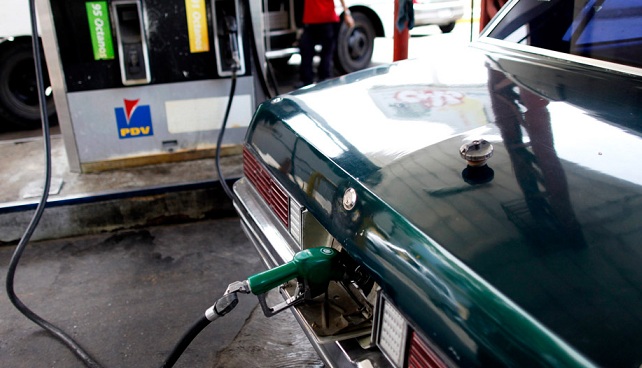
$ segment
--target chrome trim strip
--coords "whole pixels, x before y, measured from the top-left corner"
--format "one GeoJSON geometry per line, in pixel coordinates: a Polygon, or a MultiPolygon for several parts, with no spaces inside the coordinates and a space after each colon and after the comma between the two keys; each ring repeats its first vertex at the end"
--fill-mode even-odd
{"type": "Polygon", "coordinates": [[[493,17],[490,20],[483,30],[480,33],[479,38],[487,37],[491,30],[495,28],[497,24],[499,24],[501,19],[503,19],[517,3],[517,1],[513,2],[510,2],[505,5],[499,9],[498,13],[493,17]]]}
{"type": "Polygon", "coordinates": [[[561,62],[566,62],[571,61],[582,65],[611,70],[632,75],[642,76],[642,69],[634,67],[606,61],[554,51],[527,45],[522,45],[499,39],[488,37],[491,32],[512,9],[518,2],[514,1],[501,8],[496,16],[492,18],[488,24],[482,31],[476,42],[472,43],[473,47],[481,49],[486,49],[490,51],[499,51],[497,50],[491,50],[492,46],[501,48],[504,52],[508,51],[521,52],[533,55],[546,56],[552,58],[557,59],[561,62]],[[488,48],[480,47],[480,45],[491,46],[488,48]]]}
{"type": "Polygon", "coordinates": [[[566,63],[571,62],[586,66],[639,76],[642,76],[642,69],[612,62],[596,59],[544,49],[527,45],[522,45],[503,40],[485,37],[472,44],[472,47],[493,52],[502,53],[529,54],[526,56],[544,56],[559,61],[557,62],[566,63]]]}
{"type": "Polygon", "coordinates": [[[233,189],[240,203],[234,202],[234,206],[241,217],[244,225],[251,233],[250,239],[254,242],[256,247],[260,254],[270,257],[266,263],[270,268],[292,260],[297,246],[290,236],[288,231],[265,203],[256,190],[244,177],[234,183],[233,189]]]}

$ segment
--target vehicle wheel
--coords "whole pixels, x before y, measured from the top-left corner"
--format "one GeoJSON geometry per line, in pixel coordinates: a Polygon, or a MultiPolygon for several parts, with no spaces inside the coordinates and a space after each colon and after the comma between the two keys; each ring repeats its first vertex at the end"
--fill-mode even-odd
{"type": "Polygon", "coordinates": [[[342,73],[347,73],[359,70],[368,67],[370,64],[374,47],[375,30],[369,18],[364,14],[355,12],[352,15],[356,25],[350,30],[344,23],[341,24],[339,32],[335,54],[335,67],[342,73]]]}
{"type": "Polygon", "coordinates": [[[455,28],[456,22],[452,22],[452,23],[445,25],[440,25],[439,27],[443,34],[444,33],[450,33],[455,28]]]}
{"type": "MultiPolygon", "coordinates": [[[[14,128],[31,129],[41,126],[40,113],[35,67],[31,44],[27,42],[14,41],[15,43],[10,44],[0,52],[0,125],[9,125],[14,128]]],[[[55,114],[55,106],[51,92],[47,98],[47,110],[51,117],[55,114]]],[[[43,64],[45,75],[45,86],[50,86],[46,71],[46,68],[43,64]]]]}

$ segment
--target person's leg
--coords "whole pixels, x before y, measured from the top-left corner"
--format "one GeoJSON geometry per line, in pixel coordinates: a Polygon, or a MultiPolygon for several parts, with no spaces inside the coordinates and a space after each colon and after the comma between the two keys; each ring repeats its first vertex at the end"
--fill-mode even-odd
{"type": "Polygon", "coordinates": [[[336,42],[335,29],[338,24],[332,23],[327,23],[322,25],[320,30],[321,34],[321,45],[322,47],[320,64],[318,70],[319,81],[322,81],[333,76],[333,62],[334,50],[336,46],[336,42]]]}
{"type": "Polygon", "coordinates": [[[299,74],[300,72],[300,80],[303,86],[313,83],[313,62],[315,42],[313,35],[314,29],[314,25],[305,25],[301,38],[299,42],[299,47],[301,59],[299,74]]]}

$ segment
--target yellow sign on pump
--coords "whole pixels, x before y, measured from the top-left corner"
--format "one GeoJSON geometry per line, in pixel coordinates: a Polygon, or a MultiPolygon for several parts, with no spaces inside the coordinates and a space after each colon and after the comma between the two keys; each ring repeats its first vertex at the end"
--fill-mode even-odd
{"type": "Polygon", "coordinates": [[[209,51],[209,35],[207,23],[207,17],[206,13],[205,0],[185,0],[189,39],[191,53],[205,52],[209,51]]]}

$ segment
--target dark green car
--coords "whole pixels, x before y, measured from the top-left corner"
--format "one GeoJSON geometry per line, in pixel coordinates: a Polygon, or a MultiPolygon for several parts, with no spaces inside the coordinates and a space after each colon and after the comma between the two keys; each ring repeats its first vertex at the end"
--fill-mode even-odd
{"type": "MultiPolygon", "coordinates": [[[[622,367],[639,368],[642,363],[642,38],[642,0],[511,0],[464,53],[450,53],[426,60],[406,61],[365,70],[267,101],[258,108],[249,129],[244,150],[244,176],[235,184],[236,206],[248,235],[270,268],[289,261],[298,250],[325,245],[339,250],[352,277],[331,283],[326,293],[296,306],[295,315],[327,366],[396,367],[488,366],[622,367]]],[[[287,297],[297,294],[294,284],[285,284],[280,291],[287,297]]]]}

